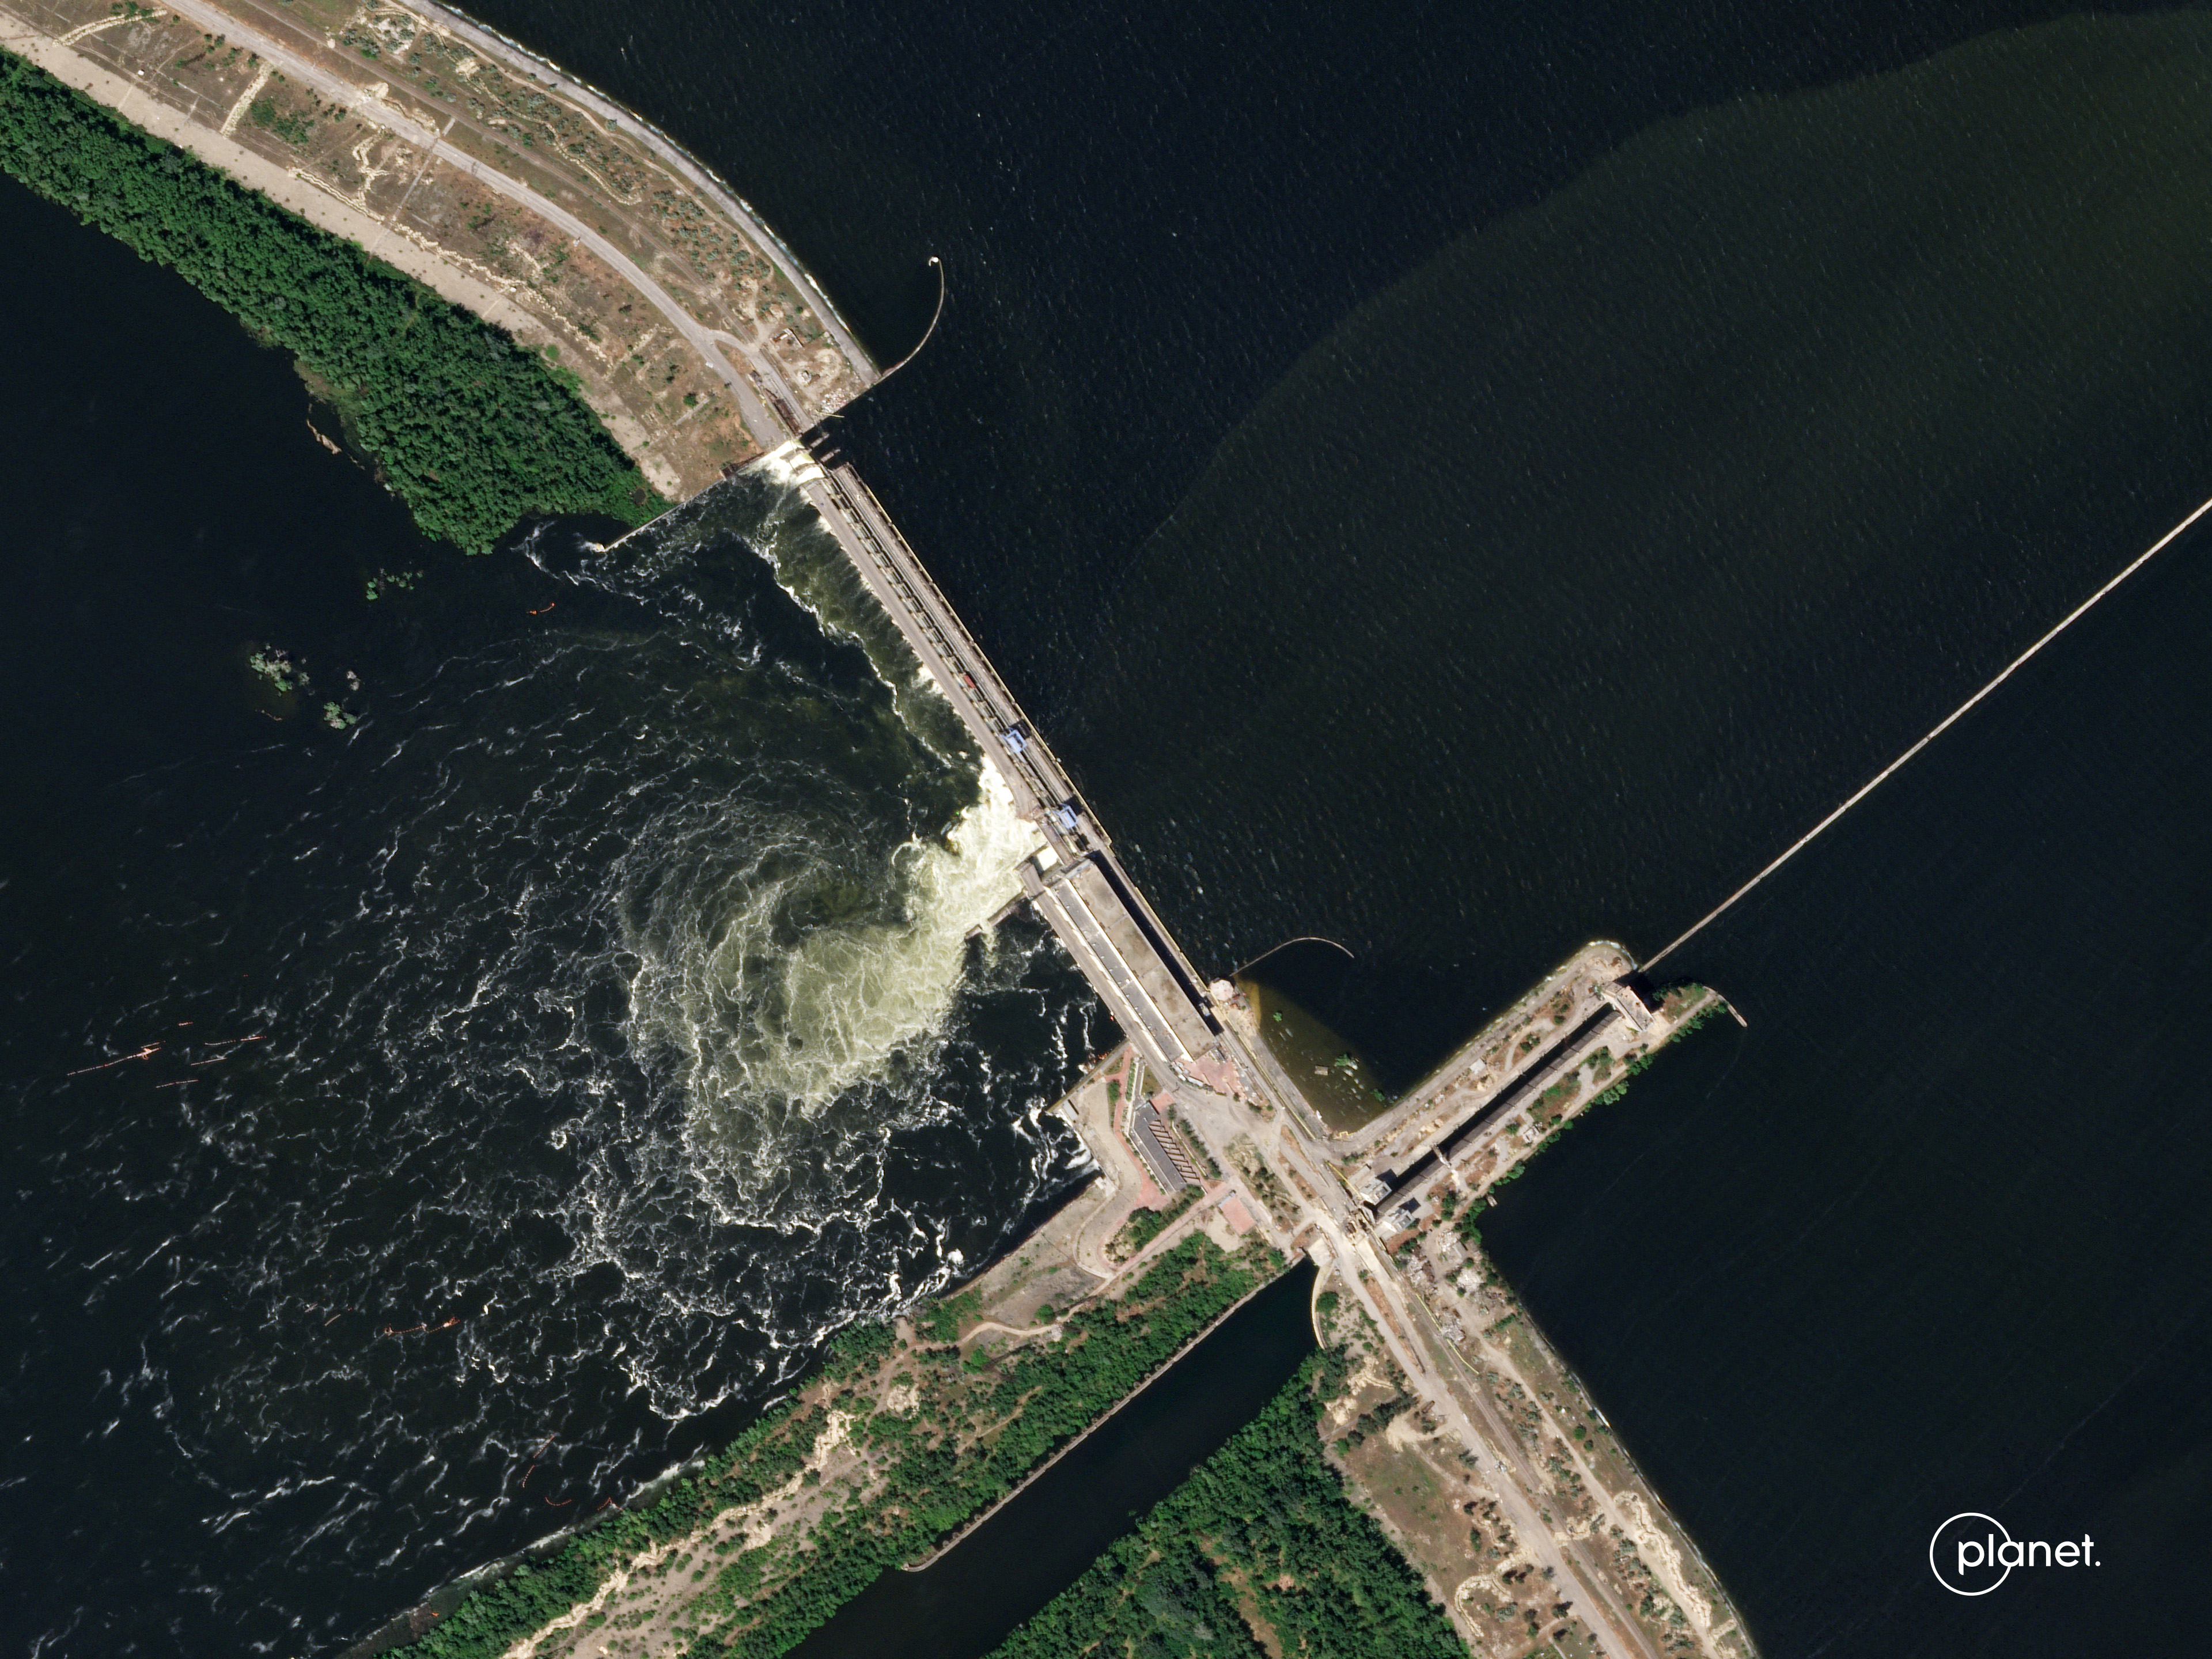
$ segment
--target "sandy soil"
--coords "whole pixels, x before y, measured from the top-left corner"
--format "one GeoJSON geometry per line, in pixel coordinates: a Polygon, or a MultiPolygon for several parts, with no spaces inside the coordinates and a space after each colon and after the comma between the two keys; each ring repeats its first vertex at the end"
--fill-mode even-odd
{"type": "Polygon", "coordinates": [[[258,0],[176,0],[167,9],[118,16],[97,0],[0,0],[0,40],[70,83],[333,233],[344,236],[570,368],[613,435],[665,495],[684,497],[848,399],[875,374],[780,248],[702,170],[677,165],[681,152],[523,59],[462,42],[456,29],[383,0],[264,5],[258,0]]]}
{"type": "MultiPolygon", "coordinates": [[[[1638,1610],[1638,1622],[1652,1647],[1662,1654],[1743,1659],[1747,1648],[1720,1586],[1658,1499],[1576,1378],[1526,1317],[1486,1260],[1431,1237],[1400,1255],[1407,1279],[1439,1317],[1465,1333],[1457,1350],[1468,1374],[1489,1397],[1492,1417],[1509,1430],[1553,1540],[1602,1562],[1619,1606],[1638,1610]]],[[[1514,1597],[1510,1554],[1455,1584],[1453,1595],[1493,1652],[1527,1652],[1526,1594],[1514,1597]],[[1492,1611],[1510,1602],[1519,1610],[1501,1620],[1492,1611]]]]}

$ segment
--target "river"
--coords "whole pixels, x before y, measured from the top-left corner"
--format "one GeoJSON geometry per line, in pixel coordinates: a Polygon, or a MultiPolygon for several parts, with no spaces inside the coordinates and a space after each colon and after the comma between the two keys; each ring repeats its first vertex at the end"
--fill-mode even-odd
{"type": "Polygon", "coordinates": [[[11,1651],[331,1650],[444,1579],[538,1538],[728,1435],[842,1323],[972,1272],[1087,1178],[1088,1154],[1047,1108],[1109,1033],[1086,987],[1036,925],[968,937],[1009,898],[1035,830],[909,727],[866,656],[791,600],[771,572],[832,548],[781,492],[741,481],[677,526],[601,555],[599,525],[552,525],[481,561],[422,545],[397,503],[309,429],[337,430],[291,372],[166,276],[11,186],[0,190],[10,313],[50,319],[7,359],[15,593],[5,620],[9,796],[0,896],[11,992],[0,1043],[15,1188],[8,1212],[7,1519],[0,1524],[11,1651]],[[277,649],[313,679],[311,695],[280,696],[248,659],[277,649]],[[343,731],[321,718],[332,699],[360,716],[343,731]]]}
{"type": "MultiPolygon", "coordinates": [[[[852,4],[792,14],[657,3],[485,11],[690,143],[763,210],[886,360],[919,333],[943,256],[953,298],[932,346],[847,422],[847,445],[1068,761],[1170,924],[1209,972],[1313,933],[1348,946],[1351,966],[1296,988],[1384,1080],[1401,1083],[1589,935],[1655,949],[1773,854],[2212,489],[2203,15],[2048,21],[2057,8],[1896,3],[1801,23],[1748,5],[1660,17],[1602,4],[1490,14],[973,9],[911,21],[852,4]]],[[[1105,1036],[1094,1004],[1033,930],[971,953],[963,920],[997,877],[928,855],[965,811],[970,851],[1013,831],[904,723],[860,656],[786,599],[753,555],[801,533],[763,494],[647,566],[602,561],[574,525],[471,567],[421,549],[369,481],[313,444],[289,373],[154,273],[11,194],[10,314],[44,319],[5,364],[23,588],[12,613],[8,883],[19,1358],[6,1566],[42,1652],[325,1646],[726,1431],[838,1320],[980,1262],[1082,1176],[1079,1155],[1036,1109],[1105,1036]],[[834,988],[887,940],[913,952],[866,1043],[823,1059],[761,984],[762,948],[834,988]],[[258,713],[243,653],[269,641],[363,677],[368,718],[343,739],[258,713]],[[364,574],[419,568],[422,594],[364,606],[364,574]],[[556,1482],[524,1503],[508,1478],[546,1437],[556,1482]],[[161,1058],[66,1077],[160,1040],[161,1058]],[[181,1044],[252,1039],[243,1064],[181,1044]]],[[[2211,1194],[2191,1127],[2203,601],[2186,540],[1683,957],[1747,1009],[1550,1155],[1498,1216],[1500,1254],[1778,1654],[2178,1646],[2209,1343],[2191,1270],[2211,1194]],[[2017,1534],[2111,1537],[2103,1577],[2029,1578],[1978,1603],[1930,1601],[1925,1535],[1948,1513],[2003,1507],[2017,1534]]]]}

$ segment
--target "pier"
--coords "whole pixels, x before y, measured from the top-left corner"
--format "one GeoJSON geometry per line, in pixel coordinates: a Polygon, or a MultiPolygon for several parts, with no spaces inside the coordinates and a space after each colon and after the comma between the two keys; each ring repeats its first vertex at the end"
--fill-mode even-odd
{"type": "Polygon", "coordinates": [[[1362,1193],[1389,1231],[1393,1218],[1409,1220],[1430,1189],[1446,1175],[1462,1170],[1490,1145],[1516,1112],[1537,1099],[1548,1086],[1578,1068],[1602,1039],[1634,1035],[1636,1028],[1623,1012],[1609,1001],[1507,1081],[1468,1115],[1449,1122],[1403,1172],[1379,1170],[1368,1176],[1362,1193]]]}

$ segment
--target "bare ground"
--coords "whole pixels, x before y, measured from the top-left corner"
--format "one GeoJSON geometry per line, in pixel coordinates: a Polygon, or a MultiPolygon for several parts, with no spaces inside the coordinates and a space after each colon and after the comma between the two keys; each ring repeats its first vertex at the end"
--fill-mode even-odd
{"type": "Polygon", "coordinates": [[[593,114],[561,86],[460,43],[448,29],[388,1],[191,0],[189,9],[112,8],[102,0],[0,0],[0,39],[62,78],[502,327],[572,372],[615,437],[665,495],[686,496],[848,399],[871,376],[756,235],[619,122],[593,114]],[[514,195],[493,185],[494,171],[568,212],[650,278],[651,295],[514,195]],[[295,56],[290,74],[231,38],[221,18],[295,56]]]}

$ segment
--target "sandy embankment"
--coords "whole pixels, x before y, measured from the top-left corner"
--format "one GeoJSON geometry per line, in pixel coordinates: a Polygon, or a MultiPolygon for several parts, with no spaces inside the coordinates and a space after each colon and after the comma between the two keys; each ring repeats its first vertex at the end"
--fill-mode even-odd
{"type": "MultiPolygon", "coordinates": [[[[145,131],[175,144],[317,226],[355,243],[456,304],[504,330],[526,347],[557,343],[554,331],[511,296],[418,240],[301,179],[224,133],[158,100],[134,82],[90,61],[39,31],[14,11],[0,6],[0,43],[145,131]]],[[[586,393],[586,400],[654,488],[672,497],[685,493],[673,467],[650,447],[646,433],[626,411],[586,393]]]]}

